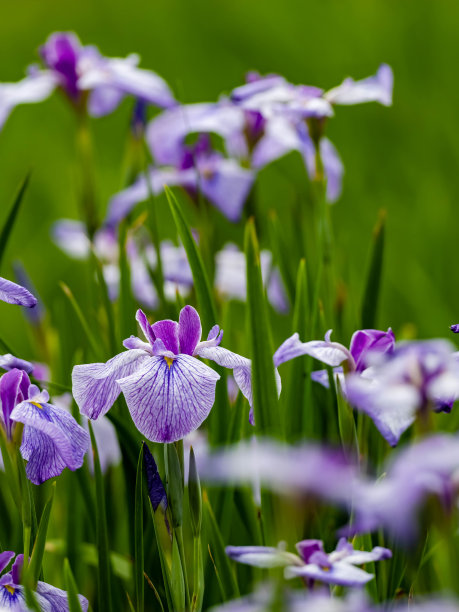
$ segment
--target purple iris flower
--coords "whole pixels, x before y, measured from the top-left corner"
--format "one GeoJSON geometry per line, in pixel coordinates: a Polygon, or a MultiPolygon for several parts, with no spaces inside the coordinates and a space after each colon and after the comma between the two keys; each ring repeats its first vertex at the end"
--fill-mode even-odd
{"type": "Polygon", "coordinates": [[[346,539],[341,538],[334,552],[325,553],[322,541],[318,540],[303,540],[296,545],[298,555],[287,552],[281,548],[257,546],[227,547],[226,552],[230,558],[238,562],[262,568],[284,567],[284,574],[287,579],[298,577],[306,579],[311,586],[315,581],[329,584],[350,587],[362,587],[375,576],[355,566],[391,558],[392,554],[390,550],[382,547],[375,547],[371,552],[355,550],[352,545],[346,539]]]}
{"type": "MultiPolygon", "coordinates": [[[[246,260],[245,255],[235,244],[227,243],[223,249],[216,254],[215,286],[220,294],[228,299],[236,299],[242,301],[246,301],[246,260]]],[[[286,313],[289,309],[289,304],[285,289],[278,268],[272,265],[272,254],[266,250],[260,251],[260,261],[263,281],[266,288],[269,301],[276,310],[281,313],[286,313]]]]}
{"type": "Polygon", "coordinates": [[[199,474],[202,481],[210,483],[234,483],[242,485],[250,485],[256,494],[262,487],[281,494],[296,495],[300,492],[348,508],[351,504],[354,490],[359,486],[359,478],[357,468],[346,458],[341,450],[334,450],[310,443],[297,446],[286,446],[268,439],[253,438],[211,453],[203,447],[198,457],[199,474]]]}
{"type": "Polygon", "coordinates": [[[101,55],[95,46],[83,46],[76,35],[70,32],[52,33],[40,50],[45,68],[41,69],[35,66],[30,67],[27,76],[17,83],[0,84],[0,128],[4,124],[10,113],[17,105],[25,103],[41,102],[50,96],[55,89],[62,89],[74,104],[79,105],[86,100],[85,92],[89,92],[87,105],[89,113],[94,116],[101,116],[113,112],[127,94],[148,103],[162,108],[173,106],[176,102],[166,82],[155,73],[138,67],[139,59],[138,55],[131,55],[126,58],[107,58],[101,55]]]}
{"type": "MultiPolygon", "coordinates": [[[[14,559],[11,569],[0,577],[0,609],[3,611],[11,610],[15,612],[26,612],[31,609],[26,604],[24,588],[21,584],[21,574],[23,562],[23,555],[16,555],[11,551],[6,551],[0,554],[0,573],[4,572],[12,560],[14,559]]],[[[37,602],[42,612],[68,612],[69,608],[67,592],[39,580],[34,594],[37,602]]],[[[78,595],[81,608],[84,612],[88,610],[89,602],[84,596],[78,595]]]]}
{"type": "MultiPolygon", "coordinates": [[[[339,377],[342,390],[346,391],[346,383],[343,370],[347,373],[354,372],[361,374],[370,364],[370,357],[375,354],[392,354],[396,342],[393,332],[390,327],[386,332],[373,329],[358,330],[352,336],[349,349],[343,345],[331,340],[332,329],[326,333],[324,341],[317,341],[301,342],[297,333],[288,338],[277,350],[274,356],[274,363],[276,367],[285,362],[302,355],[308,355],[334,368],[334,374],[339,377]]],[[[329,384],[327,369],[312,372],[311,377],[317,382],[328,388],[329,384]]]]}
{"type": "Polygon", "coordinates": [[[199,140],[193,147],[184,147],[181,152],[181,156],[176,166],[166,166],[149,169],[148,178],[143,174],[139,177],[135,183],[112,197],[109,203],[109,208],[106,222],[110,225],[119,223],[133,208],[137,204],[148,199],[151,193],[158,194],[163,191],[164,186],[182,186],[194,199],[198,199],[199,191],[232,222],[236,222],[240,219],[244,204],[251,190],[254,179],[254,173],[250,170],[241,166],[235,159],[226,157],[220,153],[211,149],[208,138],[199,140]]]}
{"type": "Polygon", "coordinates": [[[409,544],[415,541],[420,511],[430,497],[435,496],[441,503],[445,514],[451,514],[456,504],[458,489],[457,475],[459,468],[459,440],[457,436],[445,434],[438,434],[426,438],[401,450],[389,460],[381,471],[383,476],[376,480],[360,482],[354,489],[353,502],[353,520],[350,526],[341,531],[346,534],[363,533],[383,529],[403,543],[409,544]]]}
{"type": "Polygon", "coordinates": [[[14,368],[3,375],[0,380],[0,397],[2,412],[2,423],[8,438],[12,436],[14,424],[18,421],[24,425],[21,448],[21,454],[28,462],[26,468],[27,477],[35,484],[40,484],[50,478],[58,476],[65,467],[75,470],[82,466],[84,456],[89,446],[89,436],[68,412],[49,403],[48,391],[40,391],[35,385],[31,385],[26,371],[14,368]]]}
{"type": "Polygon", "coordinates": [[[459,333],[459,324],[454,324],[450,326],[450,330],[454,333],[459,333]]]}
{"type": "Polygon", "coordinates": [[[32,308],[36,306],[37,300],[27,289],[11,281],[0,277],[0,300],[10,304],[14,304],[24,306],[28,308],[32,308]]]}
{"type": "Polygon", "coordinates": [[[7,354],[3,355],[0,355],[0,368],[7,371],[11,370],[15,368],[25,371],[27,374],[31,374],[34,369],[34,365],[30,362],[16,357],[11,354],[7,354]]]}
{"type": "Polygon", "coordinates": [[[348,400],[353,406],[369,415],[385,439],[393,446],[397,444],[402,433],[415,421],[417,416],[426,421],[430,412],[450,412],[454,402],[459,395],[459,361],[453,347],[449,342],[441,340],[427,341],[407,342],[398,344],[392,354],[374,356],[374,364],[361,375],[351,375],[346,378],[346,392],[348,400]]]}
{"type": "Polygon", "coordinates": [[[179,322],[163,320],[150,325],[144,313],[138,309],[136,318],[148,342],[132,336],[123,343],[128,350],[114,357],[106,363],[79,365],[74,367],[72,375],[74,397],[82,413],[89,418],[96,419],[108,411],[120,393],[124,394],[131,416],[137,428],[147,439],[158,442],[172,442],[181,439],[200,426],[208,415],[214,403],[216,382],[220,377],[215,371],[200,361],[196,357],[212,360],[224,367],[232,369],[235,379],[246,397],[251,396],[250,379],[251,361],[219,346],[222,338],[222,332],[217,325],[212,328],[206,341],[201,341],[201,321],[194,307],[186,306],[180,312],[179,322]]]}
{"type": "Polygon", "coordinates": [[[334,114],[333,104],[354,104],[373,101],[389,106],[392,102],[393,75],[390,67],[383,63],[375,76],[359,81],[347,79],[339,86],[325,93],[319,88],[301,85],[296,86],[288,82],[282,77],[275,75],[261,76],[255,73],[248,74],[248,83],[233,90],[231,98],[235,104],[251,115],[251,118],[259,116],[256,126],[256,137],[251,148],[253,168],[260,168],[291,151],[299,151],[303,157],[310,178],[316,177],[316,149],[318,145],[327,182],[327,199],[333,203],[340,196],[343,171],[343,165],[335,148],[329,140],[323,137],[323,124],[326,119],[334,114]]]}

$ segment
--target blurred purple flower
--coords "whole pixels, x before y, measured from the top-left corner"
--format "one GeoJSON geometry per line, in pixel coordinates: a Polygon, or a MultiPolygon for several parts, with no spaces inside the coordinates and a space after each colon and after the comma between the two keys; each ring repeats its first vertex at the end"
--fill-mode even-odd
{"type": "Polygon", "coordinates": [[[4,355],[0,355],[0,368],[8,371],[14,368],[25,371],[27,374],[31,374],[33,372],[34,366],[31,362],[15,357],[9,353],[4,355]]]}
{"type": "Polygon", "coordinates": [[[454,324],[450,326],[450,330],[454,333],[459,333],[459,324],[454,324]]]}
{"type": "Polygon", "coordinates": [[[24,287],[6,279],[0,277],[0,300],[10,304],[20,305],[29,308],[34,308],[37,303],[37,299],[24,287]]]}
{"type": "Polygon", "coordinates": [[[399,343],[392,354],[380,355],[373,354],[373,365],[361,375],[351,375],[346,378],[346,392],[348,401],[355,407],[369,415],[385,439],[393,446],[397,444],[401,435],[415,420],[417,416],[426,420],[430,412],[449,412],[455,400],[459,395],[459,361],[449,342],[440,340],[399,343]]]}
{"type": "MultiPolygon", "coordinates": [[[[242,301],[246,301],[246,261],[245,254],[234,244],[228,243],[216,255],[216,261],[215,284],[218,292],[224,297],[228,299],[236,299],[242,301]]],[[[263,281],[267,291],[268,298],[273,307],[279,312],[284,313],[288,312],[289,306],[287,295],[278,268],[272,266],[272,254],[266,250],[260,251],[260,259],[263,281]]]]}
{"type": "Polygon", "coordinates": [[[114,111],[124,97],[130,95],[147,103],[163,108],[173,106],[176,102],[166,82],[154,72],[138,68],[139,58],[136,54],[123,58],[107,58],[101,55],[95,46],[82,46],[77,36],[70,32],[58,32],[50,35],[40,50],[45,69],[42,70],[35,66],[30,67],[28,76],[17,83],[0,84],[0,128],[4,124],[10,113],[17,105],[25,103],[41,102],[50,96],[56,88],[62,89],[74,104],[79,105],[85,102],[85,91],[89,92],[87,105],[90,114],[94,116],[102,116],[114,111]]]}
{"type": "Polygon", "coordinates": [[[353,520],[350,526],[341,531],[346,534],[362,533],[383,529],[387,531],[401,543],[413,543],[417,532],[419,514],[428,497],[433,496],[437,497],[441,503],[446,514],[450,514],[456,503],[458,488],[457,476],[459,468],[459,440],[457,436],[445,434],[437,434],[404,448],[391,458],[381,472],[384,476],[375,481],[362,481],[354,488],[353,509],[353,520]]]}
{"type": "Polygon", "coordinates": [[[391,558],[392,554],[390,550],[380,547],[376,547],[370,552],[355,550],[352,545],[343,538],[338,542],[336,550],[331,553],[325,553],[322,541],[318,540],[303,540],[296,545],[299,555],[291,554],[280,548],[257,546],[226,547],[226,552],[230,558],[238,562],[262,568],[284,567],[284,574],[287,579],[298,577],[306,579],[311,586],[315,581],[329,584],[350,587],[362,587],[375,576],[354,566],[391,558]]]}
{"type": "Polygon", "coordinates": [[[140,309],[135,316],[147,340],[146,343],[133,335],[122,344],[129,350],[116,356],[107,362],[75,366],[72,375],[74,397],[82,413],[93,420],[107,412],[122,390],[136,427],[148,439],[159,442],[171,442],[181,439],[199,426],[208,415],[214,403],[216,382],[220,377],[216,372],[195,358],[200,357],[211,360],[224,367],[232,369],[237,382],[246,397],[252,390],[247,388],[246,371],[252,367],[249,360],[219,346],[223,332],[215,325],[210,332],[207,341],[201,341],[201,325],[199,315],[193,307],[187,306],[181,310],[179,321],[163,320],[150,325],[144,313],[140,309]]]}
{"type": "Polygon", "coordinates": [[[28,290],[34,297],[38,296],[36,305],[32,308],[23,311],[25,316],[33,325],[39,325],[44,316],[44,310],[42,306],[41,300],[31,280],[22,264],[17,260],[13,265],[15,277],[19,284],[28,290]]]}
{"type": "MultiPolygon", "coordinates": [[[[23,561],[23,555],[17,555],[11,551],[6,551],[0,554],[0,573],[5,571],[11,561],[15,560],[10,570],[2,575],[0,579],[0,609],[3,611],[11,610],[15,612],[26,612],[30,609],[26,603],[26,599],[24,588],[21,584],[21,576],[23,561]]],[[[38,581],[34,595],[40,608],[44,612],[68,612],[69,608],[67,592],[41,581],[38,581]]],[[[78,595],[79,602],[82,610],[86,612],[89,605],[88,601],[83,595],[78,595]]]]}

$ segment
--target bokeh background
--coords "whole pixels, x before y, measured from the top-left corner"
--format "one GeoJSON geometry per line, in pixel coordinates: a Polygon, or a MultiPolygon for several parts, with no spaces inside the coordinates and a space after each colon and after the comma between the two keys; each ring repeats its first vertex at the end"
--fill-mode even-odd
{"type": "MultiPolygon", "coordinates": [[[[330,88],[347,76],[362,78],[374,73],[381,62],[390,63],[395,73],[394,106],[388,109],[375,104],[339,108],[327,131],[340,152],[346,169],[343,194],[332,212],[340,274],[351,303],[358,303],[365,278],[372,231],[380,209],[387,209],[387,234],[382,299],[379,317],[380,326],[423,337],[448,335],[448,325],[459,319],[459,281],[456,203],[459,195],[459,124],[458,59],[459,6],[452,0],[371,0],[260,1],[252,0],[174,0],[156,1],[84,0],[69,3],[47,0],[21,0],[4,5],[0,25],[0,81],[19,81],[27,65],[38,60],[37,49],[53,30],[75,30],[84,44],[95,43],[106,56],[123,56],[134,51],[142,56],[141,66],[155,70],[169,82],[178,99],[184,102],[211,101],[242,82],[247,69],[281,73],[291,81],[330,88]]],[[[60,217],[77,218],[78,184],[76,169],[75,133],[76,121],[69,106],[57,93],[48,102],[16,108],[0,135],[0,224],[6,216],[11,199],[28,169],[33,168],[32,178],[1,274],[12,279],[11,260],[21,259],[47,307],[59,311],[63,298],[57,282],[65,278],[84,302],[85,280],[82,265],[66,258],[49,240],[49,227],[60,217]]],[[[120,172],[127,140],[132,101],[127,99],[113,115],[93,121],[98,203],[102,214],[111,195],[123,186],[120,172]]],[[[271,188],[261,190],[267,199],[263,206],[287,210],[304,178],[304,170],[298,160],[287,165],[268,170],[271,188]]],[[[33,357],[27,335],[20,333],[23,313],[2,303],[0,307],[3,335],[22,356],[33,357]]],[[[169,213],[164,205],[161,233],[170,233],[169,213]]]]}

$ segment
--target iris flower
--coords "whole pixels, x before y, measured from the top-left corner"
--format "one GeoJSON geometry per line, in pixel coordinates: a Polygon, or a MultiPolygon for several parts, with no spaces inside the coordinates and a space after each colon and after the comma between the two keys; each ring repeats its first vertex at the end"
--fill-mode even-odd
{"type": "Polygon", "coordinates": [[[147,439],[158,442],[171,442],[179,440],[200,426],[208,415],[214,403],[216,383],[220,375],[195,357],[209,359],[224,367],[232,369],[236,382],[246,397],[251,397],[250,378],[251,361],[219,346],[223,333],[217,325],[212,328],[206,341],[201,341],[201,321],[194,307],[186,306],[180,312],[179,322],[163,320],[150,325],[144,313],[138,309],[136,318],[145,336],[147,343],[134,336],[122,342],[128,350],[103,363],[88,364],[75,366],[72,375],[74,397],[82,413],[89,418],[96,419],[108,411],[122,391],[132,418],[137,428],[147,439]]]}
{"type": "MultiPolygon", "coordinates": [[[[26,612],[31,609],[26,604],[24,588],[21,584],[21,573],[23,562],[23,555],[16,555],[11,551],[5,551],[0,554],[0,573],[4,572],[12,560],[14,559],[13,565],[9,571],[1,576],[0,581],[0,609],[3,611],[12,610],[15,612],[26,612]]],[[[67,592],[39,580],[34,594],[37,602],[42,612],[68,612],[69,608],[67,592]]],[[[78,595],[79,602],[82,610],[86,612],[89,604],[86,598],[81,595],[78,595]]]]}
{"type": "Polygon", "coordinates": [[[333,585],[337,585],[349,587],[361,587],[374,578],[375,576],[355,566],[390,558],[392,554],[390,550],[382,547],[376,547],[370,552],[355,550],[352,545],[343,537],[338,543],[336,550],[330,553],[325,553],[322,541],[318,540],[303,540],[296,545],[298,555],[287,552],[281,548],[258,546],[228,546],[225,551],[229,557],[238,562],[262,568],[285,567],[284,574],[287,579],[298,577],[306,579],[311,586],[315,581],[333,585]]]}
{"type": "Polygon", "coordinates": [[[80,468],[89,446],[89,436],[68,412],[49,403],[49,395],[47,391],[40,391],[35,385],[31,385],[26,371],[13,368],[0,378],[0,393],[2,424],[8,438],[12,437],[13,429],[18,422],[24,425],[20,450],[23,458],[27,460],[26,473],[29,480],[35,484],[40,484],[46,480],[58,476],[66,466],[73,471],[80,468]]]}
{"type": "Polygon", "coordinates": [[[125,58],[106,58],[93,46],[83,46],[76,35],[70,32],[52,33],[39,51],[45,67],[30,66],[26,77],[16,83],[0,83],[0,129],[12,111],[18,104],[40,102],[48,98],[56,88],[62,90],[76,107],[87,105],[89,113],[93,116],[102,116],[114,111],[127,94],[153,105],[163,108],[176,104],[174,98],[166,82],[155,73],[138,67],[139,59],[138,55],[131,55],[125,58]]]}

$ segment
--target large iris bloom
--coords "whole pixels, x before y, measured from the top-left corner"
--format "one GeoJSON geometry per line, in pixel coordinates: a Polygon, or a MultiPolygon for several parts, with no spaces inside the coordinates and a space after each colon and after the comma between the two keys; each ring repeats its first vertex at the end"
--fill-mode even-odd
{"type": "Polygon", "coordinates": [[[310,584],[316,581],[328,584],[350,587],[356,587],[363,586],[375,576],[355,566],[390,558],[392,554],[390,550],[382,547],[376,547],[370,552],[355,550],[351,544],[343,538],[338,543],[336,550],[327,554],[324,550],[322,540],[303,540],[296,545],[298,555],[293,554],[279,548],[259,546],[244,546],[240,547],[228,546],[226,552],[230,558],[241,563],[262,568],[284,567],[285,578],[290,579],[296,577],[306,578],[310,584]]]}
{"type": "Polygon", "coordinates": [[[83,46],[76,35],[70,32],[58,32],[51,35],[40,50],[44,68],[31,66],[26,77],[17,83],[8,83],[0,84],[0,129],[12,111],[18,104],[40,102],[48,98],[55,89],[61,89],[74,104],[80,106],[88,98],[87,105],[89,113],[94,116],[103,116],[115,110],[125,95],[131,95],[147,103],[163,108],[175,105],[175,100],[166,82],[155,73],[138,67],[139,59],[138,55],[131,55],[126,58],[106,58],[93,46],[83,46]]]}
{"type": "Polygon", "coordinates": [[[0,277],[0,300],[10,304],[20,305],[29,308],[35,307],[37,303],[37,299],[24,287],[6,279],[0,277]]]}
{"type": "MultiPolygon", "coordinates": [[[[23,555],[16,555],[11,551],[0,552],[0,574],[4,571],[15,557],[11,570],[3,574],[0,579],[0,609],[3,611],[11,610],[15,612],[26,612],[31,609],[26,605],[24,588],[21,584],[21,573],[23,562],[23,555]]],[[[42,612],[68,612],[69,608],[67,592],[39,580],[34,594],[37,602],[42,612]]],[[[78,595],[81,608],[84,612],[88,610],[88,601],[83,595],[78,595]]]]}
{"type": "Polygon", "coordinates": [[[68,412],[49,403],[48,391],[40,391],[35,385],[31,385],[26,371],[13,368],[0,378],[0,395],[2,424],[8,438],[12,438],[13,428],[17,422],[24,424],[21,448],[21,454],[28,462],[26,468],[27,477],[35,484],[40,484],[46,480],[58,476],[66,466],[73,471],[80,468],[89,446],[89,436],[68,412]]]}
{"type": "Polygon", "coordinates": [[[212,328],[206,341],[201,341],[201,321],[194,307],[186,306],[180,312],[179,322],[163,320],[150,325],[144,313],[139,309],[136,318],[148,342],[132,336],[123,343],[128,350],[114,357],[107,362],[74,366],[72,376],[74,397],[82,413],[89,418],[96,419],[108,411],[122,391],[136,427],[147,439],[158,442],[171,442],[181,439],[200,426],[208,415],[214,403],[216,383],[220,375],[195,357],[200,357],[211,360],[224,367],[232,369],[236,381],[246,397],[251,397],[250,361],[219,346],[223,335],[218,326],[212,328]]]}

